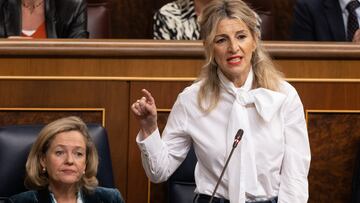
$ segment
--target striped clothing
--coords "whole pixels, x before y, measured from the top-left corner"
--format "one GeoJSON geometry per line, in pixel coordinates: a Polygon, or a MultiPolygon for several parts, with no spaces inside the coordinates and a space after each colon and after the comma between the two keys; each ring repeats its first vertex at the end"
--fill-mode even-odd
{"type": "Polygon", "coordinates": [[[184,2],[183,3],[179,3],[176,1],[167,4],[163,6],[160,10],[155,13],[154,18],[154,23],[153,27],[154,31],[153,35],[154,39],[177,40],[196,40],[200,39],[200,28],[198,24],[194,6],[194,2],[192,0],[188,3],[184,2]]]}

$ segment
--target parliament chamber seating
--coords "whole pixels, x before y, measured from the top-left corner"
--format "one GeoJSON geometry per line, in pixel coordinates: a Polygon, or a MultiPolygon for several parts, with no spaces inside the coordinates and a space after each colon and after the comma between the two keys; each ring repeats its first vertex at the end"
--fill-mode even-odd
{"type": "Polygon", "coordinates": [[[111,27],[110,6],[110,2],[107,0],[89,0],[87,1],[88,5],[88,24],[89,38],[102,39],[111,38],[111,27]]]}
{"type": "Polygon", "coordinates": [[[195,183],[194,174],[194,170],[196,165],[197,159],[193,148],[192,146],[186,158],[176,171],[174,172],[167,182],[168,192],[168,203],[187,203],[192,202],[195,195],[194,191],[196,187],[195,183]]]}
{"type": "MultiPolygon", "coordinates": [[[[8,197],[27,190],[24,186],[25,168],[26,160],[32,144],[35,140],[43,125],[17,125],[13,126],[0,127],[0,203],[8,197]]],[[[114,182],[111,159],[106,130],[101,126],[97,124],[87,124],[88,126],[89,132],[97,148],[99,156],[99,162],[97,178],[100,186],[109,187],[114,187],[114,182]]]]}
{"type": "Polygon", "coordinates": [[[270,0],[244,0],[251,8],[257,12],[262,21],[261,26],[261,39],[264,40],[273,40],[274,38],[274,21],[273,6],[273,2],[270,0]]]}

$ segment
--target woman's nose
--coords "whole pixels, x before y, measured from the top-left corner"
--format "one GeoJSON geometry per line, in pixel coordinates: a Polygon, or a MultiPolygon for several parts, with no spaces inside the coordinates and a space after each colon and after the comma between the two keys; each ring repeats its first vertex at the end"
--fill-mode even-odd
{"type": "Polygon", "coordinates": [[[229,50],[231,53],[235,53],[239,51],[239,45],[236,41],[232,40],[231,39],[229,46],[229,50]]]}
{"type": "Polygon", "coordinates": [[[73,164],[74,160],[74,158],[72,154],[70,153],[68,153],[66,159],[66,163],[69,164],[73,164]]]}

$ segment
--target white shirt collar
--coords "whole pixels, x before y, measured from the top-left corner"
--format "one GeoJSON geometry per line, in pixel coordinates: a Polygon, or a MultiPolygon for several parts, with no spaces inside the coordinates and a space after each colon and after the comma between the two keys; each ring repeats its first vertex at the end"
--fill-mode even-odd
{"type": "Polygon", "coordinates": [[[339,0],[339,3],[342,11],[344,14],[345,11],[348,12],[346,9],[347,4],[351,1],[353,0],[339,0]]]}
{"type": "MultiPolygon", "coordinates": [[[[83,200],[81,191],[80,190],[77,194],[77,203],[83,203],[83,200]]],[[[52,203],[57,203],[57,202],[54,195],[50,190],[49,193],[50,191],[50,195],[52,203]]]]}

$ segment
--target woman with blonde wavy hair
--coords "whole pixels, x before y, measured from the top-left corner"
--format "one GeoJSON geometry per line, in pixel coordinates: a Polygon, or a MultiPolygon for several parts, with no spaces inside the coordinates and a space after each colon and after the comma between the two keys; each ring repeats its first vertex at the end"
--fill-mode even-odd
{"type": "Polygon", "coordinates": [[[237,203],[253,202],[262,203],[305,203],[308,199],[308,183],[307,178],[311,157],[303,106],[295,88],[284,80],[281,73],[277,71],[268,55],[261,45],[259,23],[255,12],[240,0],[213,0],[203,10],[200,16],[201,36],[205,48],[206,62],[197,81],[179,94],[170,114],[165,128],[161,137],[158,128],[155,100],[147,90],[142,90],[144,96],[131,105],[131,109],[141,125],[136,140],[142,153],[143,168],[152,182],[165,182],[184,160],[191,146],[193,146],[198,160],[195,170],[196,193],[194,203],[212,202],[237,203]],[[232,159],[227,163],[229,155],[232,159]]]}
{"type": "Polygon", "coordinates": [[[26,187],[31,190],[13,196],[9,198],[8,202],[21,203],[25,202],[58,203],[68,202],[85,203],[96,203],[100,202],[107,203],[122,203],[123,201],[120,192],[116,189],[98,187],[98,181],[96,177],[98,165],[98,156],[96,148],[89,134],[86,124],[78,117],[71,116],[59,119],[52,122],[45,126],[40,132],[30,151],[26,164],[26,169],[27,175],[25,181],[26,187]]]}
{"type": "MultiPolygon", "coordinates": [[[[254,88],[258,88],[261,87],[276,91],[279,90],[279,86],[282,79],[282,73],[277,70],[266,52],[261,45],[260,35],[259,19],[255,12],[248,9],[233,9],[231,11],[234,18],[241,20],[247,25],[256,46],[256,48],[253,52],[250,64],[254,73],[254,88]]],[[[211,111],[216,105],[219,98],[220,81],[217,75],[217,69],[218,65],[215,60],[213,50],[215,36],[216,34],[214,29],[211,29],[213,25],[218,23],[222,19],[219,18],[221,10],[218,15],[208,13],[204,13],[202,18],[200,18],[200,24],[202,24],[202,29],[201,36],[207,36],[203,38],[206,59],[206,63],[203,67],[202,71],[198,80],[204,80],[204,82],[201,86],[198,96],[200,107],[205,111],[211,111]],[[210,96],[210,107],[203,106],[204,99],[208,96],[210,96]],[[207,19],[203,16],[209,17],[213,19],[207,19]],[[211,93],[211,96],[208,94],[211,93]]],[[[205,12],[212,12],[214,11],[208,8],[205,12]]],[[[231,7],[230,2],[228,7],[231,7]]]]}

